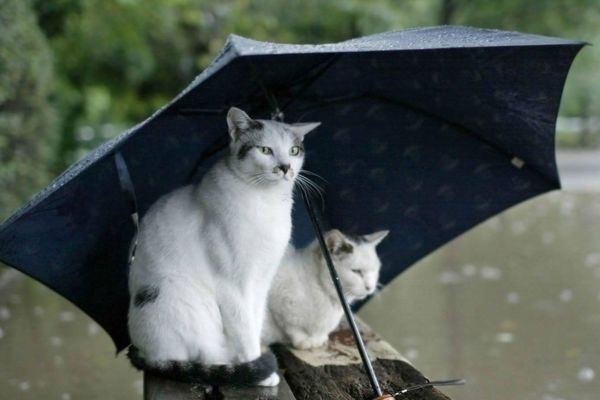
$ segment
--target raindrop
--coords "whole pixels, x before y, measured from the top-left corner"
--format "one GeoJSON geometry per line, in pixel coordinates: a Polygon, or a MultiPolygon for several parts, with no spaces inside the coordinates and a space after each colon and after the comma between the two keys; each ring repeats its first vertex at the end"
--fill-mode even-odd
{"type": "Polygon", "coordinates": [[[472,264],[465,264],[464,266],[463,264],[462,271],[463,275],[467,277],[471,277],[475,275],[477,272],[477,267],[472,264]]]}
{"type": "Polygon", "coordinates": [[[511,224],[511,230],[515,235],[519,235],[523,234],[526,230],[526,226],[524,222],[522,221],[516,221],[511,224]]]}
{"type": "Polygon", "coordinates": [[[87,329],[88,335],[90,336],[94,336],[98,333],[99,329],[98,325],[94,323],[89,323],[87,329]]]}
{"type": "Polygon", "coordinates": [[[10,309],[8,307],[2,306],[0,308],[0,320],[4,320],[4,321],[9,319],[11,315],[10,309]]]}
{"type": "Polygon", "coordinates": [[[565,399],[561,397],[557,397],[553,395],[549,394],[544,394],[542,398],[542,400],[565,400],[565,399]]]}
{"type": "Polygon", "coordinates": [[[595,371],[591,368],[587,367],[583,367],[585,368],[582,368],[578,371],[577,376],[578,380],[585,383],[593,381],[595,378],[595,371]]]}
{"type": "Polygon", "coordinates": [[[500,343],[512,343],[514,340],[514,336],[512,333],[508,332],[501,332],[496,335],[496,341],[498,341],[500,343]]]}
{"type": "Polygon", "coordinates": [[[573,293],[572,290],[568,289],[564,289],[560,292],[559,297],[561,301],[566,303],[571,301],[573,297],[573,293]]]}
{"type": "Polygon", "coordinates": [[[44,310],[41,306],[37,305],[38,306],[34,306],[33,311],[34,315],[38,317],[40,317],[44,315],[44,310]]]}
{"type": "Polygon", "coordinates": [[[61,400],[71,400],[72,398],[71,394],[69,393],[64,393],[62,394],[61,395],[61,400]]]}
{"type": "Polygon", "coordinates": [[[586,256],[584,261],[584,265],[587,267],[591,267],[593,266],[600,265],[600,253],[591,253],[586,256]]]}
{"type": "Polygon", "coordinates": [[[4,332],[2,328],[0,326],[0,338],[1,340],[4,336],[4,332]]]}
{"type": "Polygon", "coordinates": [[[550,232],[544,232],[542,235],[542,243],[546,245],[549,245],[553,243],[555,239],[555,237],[554,233],[550,232]]]}
{"type": "Polygon", "coordinates": [[[73,312],[69,311],[61,311],[59,315],[59,320],[63,322],[70,322],[74,321],[75,317],[75,315],[73,312]]]}
{"type": "Polygon", "coordinates": [[[560,206],[560,210],[561,214],[565,216],[571,216],[575,206],[574,202],[571,199],[567,198],[563,200],[560,206]]]}
{"type": "Polygon", "coordinates": [[[62,346],[63,342],[63,339],[57,336],[53,336],[49,338],[50,344],[56,347],[62,346]]]}
{"type": "Polygon", "coordinates": [[[502,225],[500,219],[497,217],[493,217],[487,221],[486,224],[492,229],[496,231],[498,231],[502,229],[502,225]]]}
{"type": "Polygon", "coordinates": [[[457,284],[461,282],[461,278],[460,277],[457,273],[451,271],[447,271],[439,274],[439,281],[440,283],[445,285],[452,284],[457,284]]]}
{"type": "Polygon", "coordinates": [[[512,304],[516,304],[520,302],[520,295],[516,292],[509,292],[508,294],[507,292],[506,299],[507,303],[512,304]]]}
{"type": "Polygon", "coordinates": [[[500,279],[502,273],[501,273],[500,269],[495,267],[486,265],[481,268],[480,273],[482,279],[489,280],[496,280],[500,279]]]}
{"type": "Polygon", "coordinates": [[[19,388],[23,391],[27,391],[29,390],[31,386],[29,382],[25,381],[19,383],[19,388]]]}
{"type": "Polygon", "coordinates": [[[56,366],[60,366],[64,364],[64,360],[62,356],[58,355],[55,355],[53,360],[54,360],[55,367],[56,366]]]}
{"type": "Polygon", "coordinates": [[[405,353],[406,358],[407,358],[412,361],[416,360],[419,356],[419,354],[418,350],[414,348],[409,348],[405,353]]]}

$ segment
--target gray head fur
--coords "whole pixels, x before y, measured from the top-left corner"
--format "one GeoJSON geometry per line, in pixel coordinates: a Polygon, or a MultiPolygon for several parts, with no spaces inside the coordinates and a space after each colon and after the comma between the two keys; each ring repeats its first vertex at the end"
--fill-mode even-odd
{"type": "Polygon", "coordinates": [[[320,123],[289,124],[270,120],[254,120],[240,109],[232,107],[227,114],[227,121],[229,133],[231,138],[230,147],[230,164],[235,171],[250,182],[258,184],[274,184],[294,181],[302,167],[304,160],[304,152],[303,141],[306,134],[320,125],[320,123]]]}

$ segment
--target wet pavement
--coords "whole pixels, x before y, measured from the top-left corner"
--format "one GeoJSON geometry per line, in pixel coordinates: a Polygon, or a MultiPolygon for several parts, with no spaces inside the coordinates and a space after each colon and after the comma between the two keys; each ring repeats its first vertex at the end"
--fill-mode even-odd
{"type": "Polygon", "coordinates": [[[388,286],[360,312],[362,318],[409,359],[426,375],[433,379],[464,377],[468,382],[465,387],[442,389],[454,399],[477,400],[535,399],[540,400],[597,399],[600,388],[600,222],[600,186],[594,186],[600,177],[600,164],[597,169],[576,165],[578,156],[571,154],[560,161],[577,168],[563,174],[564,186],[572,189],[540,196],[487,221],[419,262],[388,286]],[[588,172],[590,179],[582,178],[578,170],[588,172]]]}

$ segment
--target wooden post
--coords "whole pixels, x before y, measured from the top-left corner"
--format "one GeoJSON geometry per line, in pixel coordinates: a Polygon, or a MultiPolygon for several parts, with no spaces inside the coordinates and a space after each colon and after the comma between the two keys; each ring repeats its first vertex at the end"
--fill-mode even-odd
{"type": "Polygon", "coordinates": [[[145,374],[144,377],[144,400],[256,400],[296,400],[285,380],[282,379],[278,387],[272,388],[262,388],[256,387],[240,388],[226,387],[212,388],[199,385],[192,385],[168,380],[145,374]]]}
{"type": "MultiPolygon", "coordinates": [[[[375,400],[368,380],[364,372],[358,352],[355,347],[352,334],[348,326],[343,321],[339,328],[330,335],[329,342],[321,348],[310,350],[297,350],[277,345],[275,349],[280,365],[285,371],[284,375],[292,391],[298,400],[318,399],[329,400],[375,400]]],[[[358,323],[380,384],[384,393],[393,394],[409,386],[425,382],[428,380],[388,343],[384,341],[359,319],[358,323]]],[[[425,388],[401,395],[396,399],[443,400],[451,400],[436,388],[425,388]]]]}
{"type": "MultiPolygon", "coordinates": [[[[368,380],[365,374],[349,327],[343,323],[330,336],[329,342],[323,347],[310,350],[298,350],[279,345],[273,347],[279,361],[281,381],[278,388],[209,388],[170,381],[146,375],[144,381],[144,400],[151,400],[316,400],[375,400],[368,380]]],[[[358,324],[384,393],[393,394],[409,386],[426,382],[426,378],[389,344],[384,341],[359,319],[358,324]]],[[[451,400],[435,388],[424,388],[398,396],[397,399],[428,400],[451,400]]],[[[390,397],[381,397],[380,399],[393,399],[390,397]]]]}

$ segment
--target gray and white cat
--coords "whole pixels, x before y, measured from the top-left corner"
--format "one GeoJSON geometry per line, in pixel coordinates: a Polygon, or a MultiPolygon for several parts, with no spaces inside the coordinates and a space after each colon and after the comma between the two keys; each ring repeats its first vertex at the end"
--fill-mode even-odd
{"type": "MultiPolygon", "coordinates": [[[[321,346],[327,341],[329,333],[337,327],[343,314],[343,310],[338,298],[323,255],[317,240],[301,250],[289,245],[272,285],[269,295],[267,315],[261,338],[265,344],[278,343],[290,344],[298,349],[307,349],[321,346]]],[[[381,264],[375,248],[387,235],[389,231],[379,231],[368,235],[352,238],[335,229],[325,233],[325,240],[340,279],[341,284],[349,302],[365,298],[376,290],[381,264]]]]}
{"type": "Polygon", "coordinates": [[[229,152],[208,171],[199,184],[182,187],[160,198],[150,209],[141,222],[136,256],[129,273],[129,288],[131,296],[128,319],[129,332],[132,342],[129,355],[134,367],[175,380],[217,384],[257,384],[267,386],[277,385],[276,360],[271,352],[261,353],[260,335],[266,309],[267,294],[290,237],[293,184],[304,162],[303,137],[320,123],[288,124],[265,120],[253,120],[240,109],[231,108],[226,117],[231,140],[229,152]]]}

